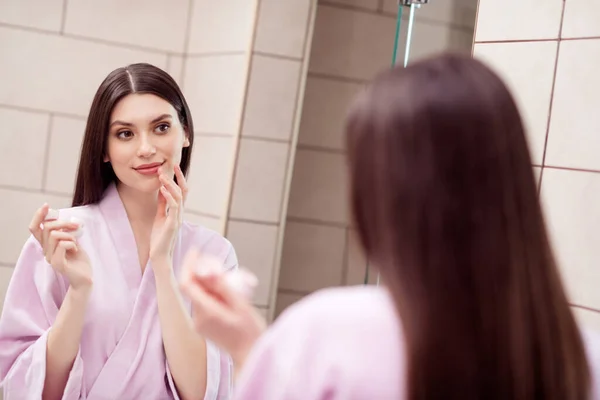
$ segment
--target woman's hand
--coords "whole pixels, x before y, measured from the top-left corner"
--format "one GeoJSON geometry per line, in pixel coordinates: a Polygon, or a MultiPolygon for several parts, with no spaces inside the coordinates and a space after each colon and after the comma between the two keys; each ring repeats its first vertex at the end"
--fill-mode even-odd
{"type": "Polygon", "coordinates": [[[247,299],[231,287],[226,279],[224,269],[213,259],[201,256],[193,250],[186,255],[182,269],[182,274],[180,282],[182,292],[190,298],[192,303],[192,314],[195,326],[199,334],[211,341],[231,355],[238,369],[242,368],[248,354],[255,343],[266,328],[266,322],[247,299]]]}
{"type": "Polygon", "coordinates": [[[178,231],[183,219],[183,204],[187,195],[187,184],[179,165],[176,165],[174,169],[175,175],[177,179],[177,183],[161,169],[159,172],[159,179],[162,185],[159,190],[157,211],[152,230],[150,244],[149,260],[172,260],[173,250],[178,231]]]}
{"type": "Polygon", "coordinates": [[[77,241],[73,232],[79,228],[79,224],[74,222],[58,220],[45,220],[49,209],[49,205],[45,204],[37,210],[30,224],[29,229],[32,234],[41,245],[46,261],[51,265],[53,269],[67,278],[72,288],[77,291],[91,288],[93,280],[91,264],[89,258],[84,250],[78,246],[77,241]]]}

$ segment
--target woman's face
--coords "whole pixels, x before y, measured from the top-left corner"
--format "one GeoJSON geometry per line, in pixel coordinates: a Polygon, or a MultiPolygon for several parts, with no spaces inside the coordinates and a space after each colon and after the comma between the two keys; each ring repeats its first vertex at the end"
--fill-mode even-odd
{"type": "Polygon", "coordinates": [[[188,132],[182,127],[176,111],[170,103],[156,95],[148,94],[130,94],[119,101],[114,108],[110,117],[107,147],[107,153],[104,160],[110,162],[115,173],[121,183],[131,188],[145,192],[157,191],[161,185],[158,179],[158,168],[162,166],[161,171],[172,177],[174,170],[174,166],[180,163],[183,148],[189,146],[188,132]]]}

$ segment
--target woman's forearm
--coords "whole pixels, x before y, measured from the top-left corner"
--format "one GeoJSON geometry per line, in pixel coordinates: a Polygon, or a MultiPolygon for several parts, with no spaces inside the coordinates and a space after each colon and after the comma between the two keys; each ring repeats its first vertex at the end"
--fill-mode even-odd
{"type": "Polygon", "coordinates": [[[85,314],[91,289],[75,290],[70,286],[67,292],[56,318],[48,333],[46,356],[46,370],[43,396],[43,400],[61,399],[78,352],[85,319],[85,314]]]}
{"type": "Polygon", "coordinates": [[[191,317],[185,306],[175,277],[173,273],[170,261],[153,261],[153,267],[155,276],[159,316],[163,340],[167,361],[180,398],[185,400],[204,399],[207,385],[207,352],[205,340],[196,333],[191,317]]]}

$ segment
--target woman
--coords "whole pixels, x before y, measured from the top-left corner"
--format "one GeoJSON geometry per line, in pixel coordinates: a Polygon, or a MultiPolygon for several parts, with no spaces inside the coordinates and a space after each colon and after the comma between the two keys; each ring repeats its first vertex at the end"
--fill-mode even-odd
{"type": "Polygon", "coordinates": [[[362,246],[369,259],[378,267],[385,286],[325,289],[291,306],[259,340],[261,324],[249,305],[227,287],[221,273],[201,270],[204,264],[194,253],[186,259],[181,287],[192,298],[198,330],[230,351],[242,373],[236,389],[236,399],[462,399],[581,400],[598,396],[600,341],[587,334],[581,334],[570,310],[546,232],[521,118],[511,95],[498,77],[478,61],[448,54],[384,73],[357,99],[350,112],[346,130],[350,178],[350,204],[362,246]]]}
{"type": "Polygon", "coordinates": [[[53,219],[46,204],[36,212],[30,227],[32,235],[23,248],[7,292],[0,328],[0,377],[4,385],[4,399],[203,399],[229,398],[230,368],[229,357],[195,333],[190,314],[190,305],[182,301],[176,279],[183,256],[192,246],[219,259],[225,270],[237,268],[236,254],[230,243],[214,232],[182,221],[182,209],[187,190],[185,178],[189,165],[194,135],[192,118],[186,102],[175,81],[166,72],[147,64],[136,64],[113,71],[100,86],[92,103],[84,137],[72,208],[60,210],[58,219],[53,219]],[[83,236],[76,237],[79,228],[83,236]]]}

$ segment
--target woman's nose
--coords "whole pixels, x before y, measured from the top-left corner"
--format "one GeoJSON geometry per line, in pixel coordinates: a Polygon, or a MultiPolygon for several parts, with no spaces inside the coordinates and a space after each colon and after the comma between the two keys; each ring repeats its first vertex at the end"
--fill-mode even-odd
{"type": "Polygon", "coordinates": [[[140,145],[138,149],[138,156],[141,157],[148,157],[156,153],[156,149],[155,147],[148,138],[142,138],[140,145]]]}

